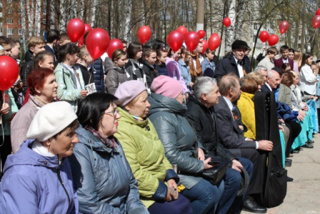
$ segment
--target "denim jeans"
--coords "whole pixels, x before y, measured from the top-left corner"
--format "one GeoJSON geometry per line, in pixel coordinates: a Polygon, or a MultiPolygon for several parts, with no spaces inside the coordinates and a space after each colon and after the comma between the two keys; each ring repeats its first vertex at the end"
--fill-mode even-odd
{"type": "Polygon", "coordinates": [[[204,213],[215,213],[215,209],[217,206],[223,193],[224,189],[224,181],[222,180],[219,185],[214,185],[212,184],[208,181],[204,179],[201,179],[197,184],[190,189],[186,189],[181,193],[185,196],[191,201],[191,206],[193,210],[193,213],[201,214],[204,213]]]}
{"type": "MultiPolygon", "coordinates": [[[[237,171],[231,168],[228,168],[226,174],[224,178],[225,185],[224,186],[224,191],[222,196],[220,200],[218,213],[224,214],[230,211],[231,206],[232,208],[233,213],[238,213],[241,211],[242,205],[246,193],[246,189],[245,191],[241,197],[236,197],[241,183],[241,178],[242,180],[241,174],[237,171]]],[[[251,161],[245,158],[239,157],[237,157],[238,160],[246,170],[251,178],[253,167],[253,165],[251,161]]]]}

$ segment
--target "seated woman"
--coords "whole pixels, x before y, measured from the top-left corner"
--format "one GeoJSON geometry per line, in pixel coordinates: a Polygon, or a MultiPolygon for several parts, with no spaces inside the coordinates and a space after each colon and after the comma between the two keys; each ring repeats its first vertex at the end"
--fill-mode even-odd
{"type": "Polygon", "coordinates": [[[56,79],[53,73],[53,70],[46,68],[40,68],[31,72],[28,76],[27,80],[28,88],[30,95],[27,103],[20,109],[11,122],[11,135],[12,153],[16,153],[21,145],[26,139],[26,135],[31,122],[34,116],[41,107],[48,103],[51,103],[57,96],[57,87],[56,79]]]}
{"type": "Polygon", "coordinates": [[[129,166],[126,160],[121,146],[117,140],[113,135],[117,132],[118,119],[120,118],[114,102],[116,99],[113,95],[102,93],[92,93],[80,102],[77,114],[81,125],[76,131],[80,142],[74,148],[74,154],[69,159],[72,169],[72,174],[76,191],[77,191],[79,203],[79,212],[84,213],[148,213],[146,209],[139,199],[139,195],[137,187],[137,181],[133,176],[129,166]]]}
{"type": "Polygon", "coordinates": [[[120,85],[115,94],[118,99],[119,110],[121,117],[119,120],[119,129],[116,135],[123,147],[127,159],[134,175],[138,182],[139,191],[142,201],[149,210],[150,213],[192,213],[189,201],[177,192],[177,183],[180,179],[173,170],[171,165],[165,156],[165,152],[162,144],[152,123],[146,117],[149,111],[150,103],[149,105],[147,90],[145,86],[142,82],[135,80],[131,80],[120,85]]]}
{"type": "Polygon", "coordinates": [[[77,134],[74,132],[78,126],[77,116],[68,102],[60,101],[45,105],[40,109],[34,117],[27,133],[27,139],[22,145],[16,154],[8,156],[4,169],[4,175],[0,184],[0,209],[5,213],[53,213],[57,214],[66,213],[78,213],[78,203],[76,194],[74,192],[73,184],[69,162],[65,157],[72,155],[74,144],[78,142],[77,134]]]}
{"type": "MultiPolygon", "coordinates": [[[[150,120],[152,121],[163,144],[165,149],[167,158],[172,164],[176,164],[180,172],[179,176],[181,181],[179,183],[186,187],[181,193],[191,200],[191,205],[194,213],[214,213],[215,209],[219,205],[219,213],[227,213],[234,200],[236,193],[230,189],[224,191],[224,179],[217,185],[213,185],[208,181],[199,176],[204,170],[212,168],[210,164],[211,158],[205,159],[204,152],[200,147],[203,147],[196,141],[196,135],[193,129],[189,124],[184,116],[187,107],[183,104],[184,100],[183,89],[177,80],[164,76],[160,76],[155,79],[151,87],[153,92],[149,99],[151,106],[149,116],[150,120]],[[194,149],[197,143],[199,147],[198,151],[199,158],[194,157],[194,149]],[[226,200],[220,201],[221,196],[226,200]]],[[[240,185],[240,181],[234,183],[236,191],[240,185]]]]}

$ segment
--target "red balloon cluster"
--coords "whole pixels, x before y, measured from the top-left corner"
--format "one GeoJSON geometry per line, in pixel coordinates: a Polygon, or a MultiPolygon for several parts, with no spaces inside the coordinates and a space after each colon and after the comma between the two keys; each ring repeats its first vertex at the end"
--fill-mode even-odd
{"type": "Polygon", "coordinates": [[[73,19],[69,21],[67,27],[67,33],[71,41],[71,42],[75,42],[79,40],[84,34],[85,30],[85,24],[82,20],[78,19],[73,19]]]}
{"type": "Polygon", "coordinates": [[[144,44],[149,41],[150,37],[151,39],[152,32],[149,26],[143,26],[139,28],[138,33],[138,37],[140,41],[140,43],[144,44]]]}
{"type": "Polygon", "coordinates": [[[206,34],[204,30],[200,30],[196,33],[198,34],[200,39],[203,39],[204,38],[206,34]]]}
{"type": "Polygon", "coordinates": [[[19,67],[17,63],[12,57],[6,56],[0,56],[0,90],[5,91],[9,89],[16,81],[18,79],[19,73],[19,67]]]}
{"type": "Polygon", "coordinates": [[[282,21],[279,25],[279,29],[281,34],[283,34],[288,30],[290,25],[289,24],[287,21],[282,21]]]}
{"type": "Polygon", "coordinates": [[[259,36],[260,40],[263,42],[264,42],[268,41],[269,37],[269,33],[266,31],[262,31],[259,36]]]}
{"type": "Polygon", "coordinates": [[[201,40],[201,41],[203,45],[203,49],[201,53],[203,54],[207,49],[208,47],[208,42],[205,40],[201,40]]]}
{"type": "Polygon", "coordinates": [[[106,52],[110,41],[110,38],[108,34],[105,30],[100,28],[96,28],[96,29],[91,30],[88,35],[86,41],[88,51],[93,59],[95,60],[99,58],[102,54],[106,52]]]}
{"type": "Polygon", "coordinates": [[[188,31],[186,27],[185,26],[181,26],[176,30],[178,31],[185,37],[187,35],[188,31]]]}
{"type": "Polygon", "coordinates": [[[221,40],[218,34],[217,33],[213,33],[210,37],[208,41],[208,44],[209,48],[211,51],[215,50],[220,46],[221,40]]]}
{"type": "Polygon", "coordinates": [[[177,30],[172,31],[170,34],[169,34],[167,38],[167,42],[169,46],[174,52],[178,51],[181,47],[183,43],[184,37],[184,35],[180,32],[177,30]]]}
{"type": "MultiPolygon", "coordinates": [[[[318,14],[317,16],[316,14],[313,19],[312,25],[313,23],[313,28],[316,29],[320,26],[320,15],[319,16],[318,14]]],[[[319,14],[320,14],[320,12],[320,11],[319,12],[319,14]]],[[[320,10],[319,9],[317,10],[320,10]]]]}
{"type": "Polygon", "coordinates": [[[275,34],[274,34],[270,36],[268,40],[268,42],[269,46],[273,46],[277,44],[279,40],[279,37],[275,34]]]}
{"type": "Polygon", "coordinates": [[[111,58],[114,51],[118,49],[124,50],[123,49],[123,42],[122,44],[121,40],[117,39],[112,39],[109,44],[108,48],[107,49],[108,56],[111,58]]]}
{"type": "Polygon", "coordinates": [[[78,42],[79,47],[80,46],[84,45],[84,36],[86,33],[91,31],[92,29],[90,25],[89,24],[85,24],[85,29],[84,33],[80,38],[78,42]]]}
{"type": "Polygon", "coordinates": [[[229,27],[231,25],[231,21],[229,17],[227,17],[223,19],[223,23],[225,27],[229,27]]]}
{"type": "Polygon", "coordinates": [[[188,32],[185,38],[185,42],[187,47],[190,52],[194,52],[192,51],[197,47],[200,40],[199,36],[195,31],[192,31],[188,32]]]}

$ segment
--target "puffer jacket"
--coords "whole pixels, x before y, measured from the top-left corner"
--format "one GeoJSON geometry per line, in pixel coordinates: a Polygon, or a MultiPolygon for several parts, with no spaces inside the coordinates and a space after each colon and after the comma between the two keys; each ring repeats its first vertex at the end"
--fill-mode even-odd
{"type": "Polygon", "coordinates": [[[54,73],[58,87],[57,92],[57,96],[60,101],[65,101],[69,102],[75,111],[76,113],[77,107],[77,100],[81,99],[82,97],[80,94],[81,89],[77,89],[77,86],[76,86],[71,73],[68,69],[64,68],[62,64],[60,62],[55,69],[54,73]]]}
{"type": "Polygon", "coordinates": [[[137,182],[133,175],[127,162],[120,144],[118,142],[116,148],[112,149],[103,144],[101,140],[96,137],[89,131],[80,126],[76,131],[79,139],[79,143],[74,145],[73,155],[69,157],[69,159],[72,169],[72,174],[75,188],[77,192],[79,200],[79,212],[84,213],[129,213],[133,214],[144,213],[148,213],[148,212],[139,199],[139,195],[137,187],[137,182]]]}
{"type": "Polygon", "coordinates": [[[148,87],[150,88],[154,78],[155,78],[159,75],[156,73],[155,66],[150,65],[147,61],[143,60],[141,60],[142,68],[143,71],[146,76],[146,82],[148,87]]]}
{"type": "Polygon", "coordinates": [[[99,59],[95,60],[92,66],[94,76],[94,80],[97,92],[104,92],[104,72],[103,67],[102,60],[101,58],[97,58],[99,59]]]}
{"type": "Polygon", "coordinates": [[[186,188],[190,189],[200,181],[202,178],[185,174],[196,174],[201,173],[204,169],[204,162],[194,158],[194,147],[196,142],[196,134],[185,118],[184,115],[187,109],[185,105],[181,105],[177,100],[157,94],[152,93],[149,99],[151,106],[149,114],[149,118],[152,122],[166,151],[166,155],[171,164],[176,164],[180,172],[179,176],[180,180],[179,184],[183,184],[186,188]]]}
{"type": "Polygon", "coordinates": [[[139,191],[142,201],[146,207],[150,207],[156,200],[164,200],[167,193],[167,187],[164,182],[170,179],[174,179],[178,182],[178,177],[172,169],[171,165],[165,156],[165,152],[162,144],[152,123],[147,119],[143,121],[139,121],[133,118],[129,113],[122,109],[119,109],[121,117],[119,121],[118,131],[115,135],[123,147],[127,159],[134,175],[138,182],[139,191]]]}
{"type": "Polygon", "coordinates": [[[131,80],[132,80],[132,76],[126,71],[124,67],[123,68],[113,65],[112,69],[108,71],[108,72],[105,79],[105,88],[107,93],[114,95],[116,91],[120,84],[126,81],[131,80]]]}
{"type": "Polygon", "coordinates": [[[17,153],[13,155],[9,155],[5,164],[4,171],[4,175],[0,184],[0,209],[4,213],[52,213],[56,214],[67,213],[78,213],[78,203],[77,196],[74,192],[71,171],[69,163],[67,159],[63,159],[59,166],[58,156],[50,157],[46,157],[34,152],[31,148],[34,140],[27,140],[22,145],[17,153]]]}
{"type": "Polygon", "coordinates": [[[33,56],[28,60],[30,61],[25,61],[25,62],[21,68],[20,73],[20,77],[23,83],[23,93],[26,94],[27,90],[27,78],[28,76],[34,68],[34,61],[33,56]]]}
{"type": "Polygon", "coordinates": [[[242,121],[245,126],[247,127],[247,131],[243,133],[246,138],[255,139],[256,139],[256,126],[255,113],[255,109],[253,100],[254,94],[246,93],[247,92],[242,92],[240,97],[238,101],[237,102],[237,106],[241,114],[242,121]]]}

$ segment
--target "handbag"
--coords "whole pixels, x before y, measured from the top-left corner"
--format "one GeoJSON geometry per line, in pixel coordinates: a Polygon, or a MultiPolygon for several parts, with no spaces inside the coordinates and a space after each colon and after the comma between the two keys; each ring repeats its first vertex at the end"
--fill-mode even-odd
{"type": "Polygon", "coordinates": [[[202,177],[209,181],[211,183],[215,185],[219,183],[225,175],[227,168],[231,166],[230,165],[231,161],[227,159],[222,157],[217,156],[215,157],[211,157],[211,162],[208,163],[213,166],[212,168],[204,170],[202,173],[202,177]]]}

